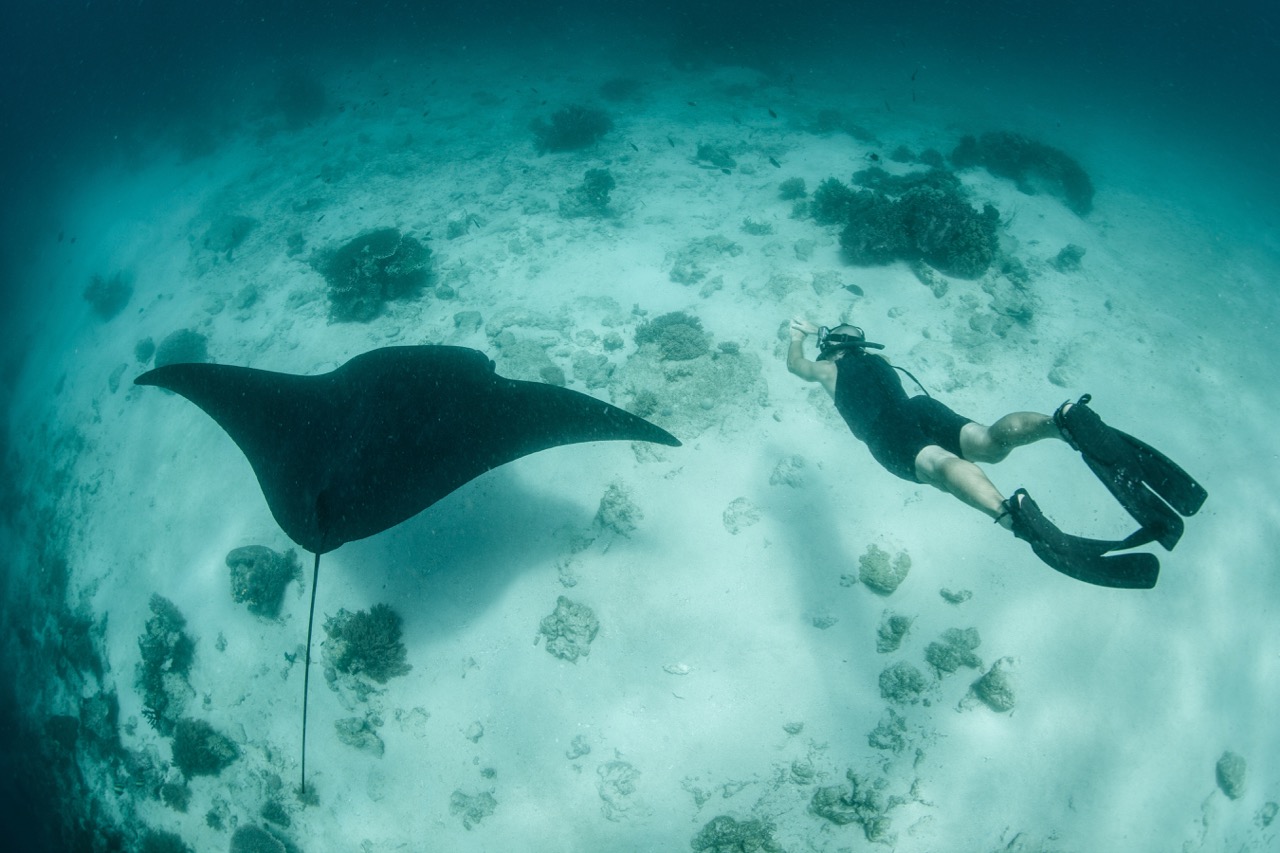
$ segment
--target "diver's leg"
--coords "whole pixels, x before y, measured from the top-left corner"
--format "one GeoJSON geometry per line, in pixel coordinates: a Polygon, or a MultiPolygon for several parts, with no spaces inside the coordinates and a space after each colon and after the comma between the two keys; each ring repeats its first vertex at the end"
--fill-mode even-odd
{"type": "Polygon", "coordinates": [[[1062,438],[1052,416],[1031,412],[1016,412],[1004,416],[990,426],[974,423],[966,424],[960,434],[960,446],[964,459],[976,462],[996,463],[1006,458],[1012,449],[1048,438],[1062,438]]]}
{"type": "Polygon", "coordinates": [[[998,522],[1007,529],[1011,529],[1012,521],[1004,505],[1004,497],[976,464],[959,457],[936,445],[929,445],[918,453],[915,462],[916,475],[920,482],[933,486],[954,496],[966,504],[979,510],[998,522]]]}

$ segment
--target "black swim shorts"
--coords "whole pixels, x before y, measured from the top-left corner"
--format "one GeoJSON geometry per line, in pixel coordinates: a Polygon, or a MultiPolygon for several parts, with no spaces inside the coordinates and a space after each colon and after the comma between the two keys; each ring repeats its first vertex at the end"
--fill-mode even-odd
{"type": "Polygon", "coordinates": [[[915,472],[915,458],[925,446],[936,445],[961,457],[960,436],[962,428],[973,421],[958,414],[940,401],[918,394],[904,403],[886,410],[876,421],[865,440],[874,458],[889,471],[900,478],[913,482],[919,482],[915,472]]]}

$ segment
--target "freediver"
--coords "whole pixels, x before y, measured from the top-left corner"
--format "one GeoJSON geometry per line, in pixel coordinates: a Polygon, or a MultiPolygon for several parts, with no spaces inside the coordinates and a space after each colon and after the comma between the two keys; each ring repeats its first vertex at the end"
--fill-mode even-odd
{"type": "Polygon", "coordinates": [[[908,481],[934,486],[982,512],[1032,546],[1036,554],[1051,567],[1078,580],[1107,587],[1146,588],[1154,587],[1160,566],[1155,555],[1144,552],[1118,553],[1155,541],[1170,551],[1183,533],[1182,517],[1196,513],[1208,495],[1203,488],[1172,461],[1146,444],[1104,423],[1089,407],[1090,395],[1062,404],[1053,415],[1025,411],[1008,414],[988,426],[963,417],[926,393],[908,396],[897,371],[911,374],[868,350],[885,347],[867,340],[862,328],[844,323],[829,329],[795,317],[791,322],[787,366],[791,374],[824,387],[854,436],[866,444],[875,460],[893,474],[908,481]],[[1007,500],[977,464],[1003,461],[1013,449],[1045,439],[1061,439],[1080,452],[1091,469],[1141,526],[1125,540],[1096,540],[1064,534],[1044,516],[1024,488],[1017,489],[1007,500]],[[816,334],[819,352],[816,361],[805,357],[804,340],[816,334]]]}

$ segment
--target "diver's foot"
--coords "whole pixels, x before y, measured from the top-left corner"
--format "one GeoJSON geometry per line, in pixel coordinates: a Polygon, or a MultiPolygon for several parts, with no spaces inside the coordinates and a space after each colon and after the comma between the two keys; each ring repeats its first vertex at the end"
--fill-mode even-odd
{"type": "MultiPolygon", "coordinates": [[[[1067,413],[1077,404],[1068,400],[1059,406],[1052,416],[1052,420],[1058,431],[1059,437],[1074,449],[1079,449],[1067,426],[1067,413]]],[[[1088,394],[1084,394],[1077,402],[1086,405],[1092,397],[1088,394]]]]}
{"type": "Polygon", "coordinates": [[[1070,444],[1071,442],[1066,433],[1063,427],[1063,420],[1069,410],[1074,404],[1068,401],[1062,404],[1052,417],[1053,423],[1057,430],[1059,438],[1070,444]]]}

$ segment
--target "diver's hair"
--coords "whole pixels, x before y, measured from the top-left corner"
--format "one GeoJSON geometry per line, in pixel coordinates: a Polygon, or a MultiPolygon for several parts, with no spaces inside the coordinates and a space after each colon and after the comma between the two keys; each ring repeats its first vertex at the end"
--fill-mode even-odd
{"type": "MultiPolygon", "coordinates": [[[[861,347],[845,345],[846,346],[830,345],[821,348],[816,361],[831,361],[839,354],[845,352],[852,352],[860,355],[866,353],[861,347]]],[[[829,329],[827,334],[846,334],[865,341],[865,333],[862,328],[852,324],[843,323],[829,329]]]]}

